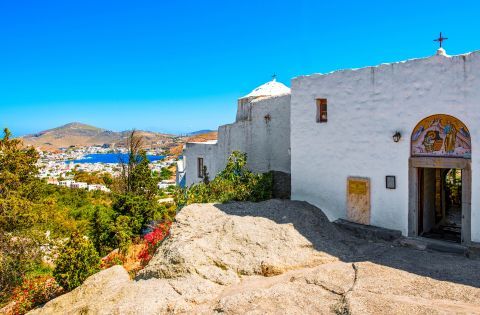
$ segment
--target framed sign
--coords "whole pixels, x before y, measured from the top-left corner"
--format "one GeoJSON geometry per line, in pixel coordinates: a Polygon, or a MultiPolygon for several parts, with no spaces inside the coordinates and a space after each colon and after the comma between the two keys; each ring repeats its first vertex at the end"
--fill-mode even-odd
{"type": "Polygon", "coordinates": [[[396,177],[391,175],[387,175],[386,178],[386,188],[389,189],[396,189],[396,177]]]}

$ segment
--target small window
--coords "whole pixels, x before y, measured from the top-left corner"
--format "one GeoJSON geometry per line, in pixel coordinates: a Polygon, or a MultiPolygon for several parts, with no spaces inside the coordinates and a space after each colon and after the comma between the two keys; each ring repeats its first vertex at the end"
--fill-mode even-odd
{"type": "Polygon", "coordinates": [[[317,113],[316,119],[317,123],[323,123],[327,122],[328,119],[327,114],[327,99],[316,99],[317,113]]]}
{"type": "Polygon", "coordinates": [[[199,178],[203,178],[204,176],[204,162],[203,158],[198,158],[197,160],[197,164],[198,176],[199,178]]]}

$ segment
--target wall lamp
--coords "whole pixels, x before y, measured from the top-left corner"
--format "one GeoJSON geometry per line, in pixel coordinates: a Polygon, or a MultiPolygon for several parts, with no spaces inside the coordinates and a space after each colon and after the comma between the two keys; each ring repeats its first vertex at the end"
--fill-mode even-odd
{"type": "Polygon", "coordinates": [[[393,141],[397,143],[398,142],[400,141],[401,137],[401,133],[398,131],[397,130],[393,136],[393,141]]]}

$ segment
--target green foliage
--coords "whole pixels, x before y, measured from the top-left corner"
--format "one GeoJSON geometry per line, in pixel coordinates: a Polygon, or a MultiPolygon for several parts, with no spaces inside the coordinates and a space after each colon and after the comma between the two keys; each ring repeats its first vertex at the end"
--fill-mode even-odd
{"type": "Polygon", "coordinates": [[[87,239],[78,233],[74,232],[59,254],[53,274],[57,283],[67,290],[71,290],[81,285],[86,278],[99,271],[100,263],[99,257],[91,241],[87,239]]]}
{"type": "Polygon", "coordinates": [[[154,200],[158,189],[157,185],[158,179],[153,176],[152,172],[149,167],[149,161],[145,151],[141,151],[138,157],[138,162],[135,167],[131,169],[130,178],[130,189],[127,193],[134,195],[143,197],[147,200],[154,200]]]}
{"type": "Polygon", "coordinates": [[[23,228],[31,226],[35,219],[30,213],[34,201],[38,199],[39,186],[42,182],[35,176],[39,173],[35,163],[37,162],[39,155],[33,148],[23,149],[21,140],[15,139],[10,139],[11,134],[8,129],[4,129],[4,138],[0,140],[0,231],[13,231],[21,226],[23,228]]]}
{"type": "Polygon", "coordinates": [[[7,293],[22,281],[22,277],[28,272],[34,269],[36,264],[39,263],[40,253],[36,249],[40,245],[36,238],[27,238],[25,234],[15,233],[0,233],[0,301],[6,297],[2,295],[7,293]]]}
{"type": "Polygon", "coordinates": [[[234,151],[229,158],[225,169],[216,176],[214,180],[193,185],[187,189],[177,189],[175,196],[175,200],[178,205],[182,205],[196,203],[222,202],[235,201],[251,201],[256,202],[272,198],[273,178],[271,173],[259,174],[253,173],[247,169],[247,157],[245,153],[234,151]]]}
{"type": "Polygon", "coordinates": [[[127,216],[131,218],[130,224],[132,229],[132,233],[137,235],[140,234],[141,230],[147,223],[155,218],[160,207],[158,203],[149,201],[149,200],[142,196],[137,196],[130,194],[126,195],[121,195],[117,196],[116,201],[113,205],[113,209],[120,215],[127,216]]]}
{"type": "Polygon", "coordinates": [[[113,179],[111,175],[109,173],[89,172],[73,170],[74,179],[75,181],[80,182],[85,182],[89,184],[100,184],[104,185],[109,186],[113,183],[113,179]]]}
{"type": "Polygon", "coordinates": [[[133,235],[133,230],[131,226],[132,221],[133,221],[131,217],[125,215],[121,215],[116,218],[115,224],[115,239],[118,245],[120,255],[126,255],[128,249],[131,244],[131,239],[133,235]]]}
{"type": "Polygon", "coordinates": [[[90,224],[90,236],[95,248],[100,255],[104,256],[114,249],[116,244],[115,239],[115,212],[111,208],[103,206],[96,206],[91,219],[90,224]]]}
{"type": "Polygon", "coordinates": [[[40,209],[43,204],[39,202],[42,184],[37,178],[38,171],[35,164],[38,158],[37,152],[33,148],[24,149],[21,140],[11,139],[9,130],[5,128],[3,137],[0,141],[0,291],[4,294],[10,291],[13,287],[21,282],[23,275],[33,268],[40,261],[39,245],[45,242],[45,236],[36,224],[46,224],[45,218],[48,214],[44,215],[40,209]]]}
{"type": "MultiPolygon", "coordinates": [[[[11,139],[9,130],[5,130],[4,135],[0,142],[0,303],[12,296],[13,289],[21,284],[30,274],[49,273],[49,268],[43,268],[42,259],[47,253],[45,249],[55,248],[59,241],[72,235],[56,262],[55,276],[62,286],[69,290],[80,284],[87,276],[98,270],[98,254],[105,255],[117,247],[120,252],[125,252],[131,242],[141,234],[142,230],[154,220],[164,220],[174,213],[157,202],[158,192],[157,183],[159,179],[150,171],[146,154],[141,149],[141,139],[132,133],[129,160],[123,167],[122,177],[113,180],[110,175],[84,173],[74,170],[72,173],[78,181],[105,183],[116,190],[117,194],[109,194],[99,191],[89,191],[78,189],[71,189],[50,185],[37,178],[38,170],[36,164],[39,155],[33,148],[25,148],[20,140],[11,139]],[[89,235],[91,241],[84,239],[83,235],[89,235]]],[[[168,172],[164,172],[159,176],[167,176],[168,172]]]]}
{"type": "Polygon", "coordinates": [[[166,180],[170,179],[173,175],[173,172],[167,168],[165,167],[163,167],[160,172],[160,176],[159,174],[160,180],[166,180]]]}

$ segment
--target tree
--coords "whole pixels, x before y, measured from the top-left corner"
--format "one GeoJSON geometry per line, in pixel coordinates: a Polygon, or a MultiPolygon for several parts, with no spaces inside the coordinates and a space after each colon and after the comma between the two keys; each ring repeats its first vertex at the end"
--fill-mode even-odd
{"type": "Polygon", "coordinates": [[[114,218],[115,212],[110,208],[103,206],[96,206],[90,222],[90,235],[94,246],[98,253],[103,256],[107,254],[116,247],[116,243],[114,239],[115,235],[115,223],[114,218]]]}
{"type": "Polygon", "coordinates": [[[35,204],[39,195],[41,183],[35,176],[38,172],[36,165],[38,154],[33,148],[24,148],[22,142],[17,139],[11,139],[11,132],[5,128],[3,137],[0,141],[0,293],[8,292],[12,287],[20,282],[21,278],[34,262],[39,261],[38,245],[42,235],[38,231],[32,230],[32,226],[42,217],[35,204]]]}
{"type": "Polygon", "coordinates": [[[77,232],[73,232],[69,240],[63,248],[56,261],[56,265],[53,274],[58,284],[69,291],[79,286],[91,275],[99,271],[100,269],[100,259],[91,241],[81,235],[77,232]]]}
{"type": "Polygon", "coordinates": [[[5,128],[3,139],[0,139],[0,232],[11,231],[19,227],[24,228],[30,226],[32,222],[31,214],[32,202],[39,198],[39,186],[41,183],[37,177],[38,171],[36,164],[39,157],[38,153],[32,148],[24,148],[21,140],[15,139],[11,139],[11,134],[9,130],[5,128]]]}
{"type": "Polygon", "coordinates": [[[143,227],[147,225],[151,221],[157,218],[157,212],[161,210],[160,204],[156,202],[152,202],[146,199],[142,196],[137,196],[130,194],[117,196],[116,201],[113,205],[114,211],[119,215],[127,216],[131,218],[130,227],[133,235],[139,235],[143,227]]]}
{"type": "Polygon", "coordinates": [[[142,196],[148,200],[152,200],[155,199],[158,188],[157,187],[157,179],[149,167],[149,161],[145,151],[142,149],[143,145],[143,137],[138,134],[136,130],[132,130],[127,139],[127,145],[129,149],[128,154],[128,162],[120,160],[120,164],[122,170],[120,178],[121,182],[120,193],[124,195],[130,194],[137,196],[142,196]]]}
{"type": "Polygon", "coordinates": [[[169,179],[173,176],[173,172],[172,171],[165,167],[163,167],[160,172],[160,178],[161,180],[165,180],[169,179]]]}
{"type": "Polygon", "coordinates": [[[115,239],[118,245],[119,253],[124,256],[128,253],[128,249],[131,244],[131,239],[133,235],[132,231],[131,224],[132,219],[129,217],[124,215],[120,215],[116,220],[115,229],[115,239]]]}

